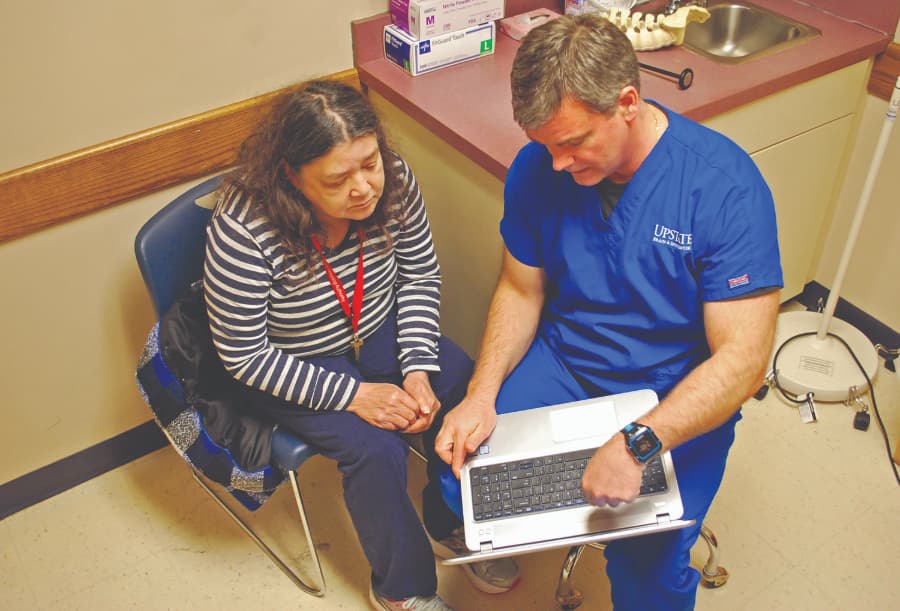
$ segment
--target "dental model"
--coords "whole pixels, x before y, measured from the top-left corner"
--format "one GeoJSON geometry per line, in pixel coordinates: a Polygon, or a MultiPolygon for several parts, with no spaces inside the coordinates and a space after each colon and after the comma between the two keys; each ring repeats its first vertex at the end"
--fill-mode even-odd
{"type": "Polygon", "coordinates": [[[612,23],[625,33],[636,51],[647,51],[675,45],[681,45],[684,40],[685,29],[690,22],[702,23],[708,19],[710,15],[706,8],[691,5],[678,8],[671,16],[650,14],[644,15],[639,12],[632,12],[627,9],[617,8],[609,8],[605,17],[612,23]]]}

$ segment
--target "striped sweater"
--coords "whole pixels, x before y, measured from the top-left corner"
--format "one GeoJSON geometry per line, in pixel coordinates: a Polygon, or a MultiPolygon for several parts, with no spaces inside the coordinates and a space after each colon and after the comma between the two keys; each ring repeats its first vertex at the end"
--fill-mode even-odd
{"type": "MultiPolygon", "coordinates": [[[[253,202],[243,193],[232,190],[219,200],[207,231],[204,289],[213,343],[227,371],[243,383],[297,405],[314,410],[343,410],[354,397],[360,383],[350,376],[327,370],[308,361],[310,357],[339,355],[349,350],[353,331],[319,260],[314,267],[316,276],[298,275],[298,263],[289,259],[271,223],[254,210],[253,202]]],[[[400,158],[394,160],[402,167],[401,218],[387,224],[394,246],[385,252],[385,237],[369,230],[364,245],[364,295],[358,333],[363,340],[374,332],[396,304],[401,371],[404,375],[415,370],[438,371],[437,350],[439,336],[440,274],[423,200],[411,170],[400,158]]],[[[352,303],[359,253],[359,239],[354,225],[340,245],[323,251],[352,303]]]]}

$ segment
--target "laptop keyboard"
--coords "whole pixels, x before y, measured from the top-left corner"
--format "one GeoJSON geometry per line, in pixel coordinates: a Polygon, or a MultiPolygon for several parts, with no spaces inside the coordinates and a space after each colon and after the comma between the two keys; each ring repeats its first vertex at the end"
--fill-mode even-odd
{"type": "MultiPolygon", "coordinates": [[[[586,504],[581,491],[582,474],[588,461],[594,453],[594,448],[530,459],[474,468],[470,470],[474,520],[479,521],[523,514],[542,512],[586,504]]],[[[661,457],[657,456],[647,463],[643,475],[640,496],[668,490],[661,457]]]]}

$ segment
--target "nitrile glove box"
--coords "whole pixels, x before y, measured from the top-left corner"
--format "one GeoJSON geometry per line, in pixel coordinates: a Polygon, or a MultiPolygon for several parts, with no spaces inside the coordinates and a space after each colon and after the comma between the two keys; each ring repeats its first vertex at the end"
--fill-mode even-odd
{"type": "Polygon", "coordinates": [[[504,8],[505,0],[390,0],[390,11],[392,23],[420,40],[435,35],[463,29],[504,17],[504,8]]]}
{"type": "Polygon", "coordinates": [[[384,29],[384,52],[386,59],[396,64],[414,76],[465,61],[493,54],[495,39],[495,26],[493,22],[418,40],[407,32],[394,25],[386,25],[384,29]]]}

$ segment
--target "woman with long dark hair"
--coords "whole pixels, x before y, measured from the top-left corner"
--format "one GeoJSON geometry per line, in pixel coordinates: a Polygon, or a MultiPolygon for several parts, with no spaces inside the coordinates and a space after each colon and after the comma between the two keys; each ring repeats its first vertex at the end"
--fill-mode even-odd
{"type": "MultiPolygon", "coordinates": [[[[472,368],[471,359],[439,330],[440,272],[422,197],[409,166],[387,146],[381,124],[369,103],[356,89],[330,80],[308,82],[284,95],[239,151],[238,169],[227,178],[209,228],[204,277],[205,298],[215,347],[227,371],[235,378],[273,398],[258,407],[265,417],[292,431],[337,462],[344,477],[345,502],[372,570],[371,600],[377,609],[447,609],[438,596],[433,550],[406,490],[406,443],[399,433],[423,433],[430,481],[423,492],[424,522],[437,552],[462,552],[458,517],[442,502],[433,440],[444,414],[463,398],[472,368]]],[[[467,577],[482,591],[503,592],[517,581],[516,565],[510,560],[466,566],[467,577]]]]}

